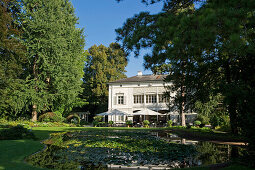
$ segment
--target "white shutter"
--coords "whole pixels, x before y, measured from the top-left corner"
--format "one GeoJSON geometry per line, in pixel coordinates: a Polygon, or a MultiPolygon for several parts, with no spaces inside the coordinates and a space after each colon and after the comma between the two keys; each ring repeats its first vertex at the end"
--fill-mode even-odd
{"type": "Polygon", "coordinates": [[[127,96],[124,96],[124,104],[125,106],[127,102],[126,99],[127,101],[127,96]]]}
{"type": "Polygon", "coordinates": [[[113,99],[113,104],[116,105],[117,103],[117,96],[114,96],[113,99]]]}

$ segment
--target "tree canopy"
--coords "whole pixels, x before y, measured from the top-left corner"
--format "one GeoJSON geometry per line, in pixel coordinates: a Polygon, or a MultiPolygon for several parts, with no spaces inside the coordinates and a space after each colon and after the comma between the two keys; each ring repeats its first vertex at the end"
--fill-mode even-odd
{"type": "Polygon", "coordinates": [[[79,19],[75,16],[73,5],[67,0],[23,0],[19,1],[13,0],[5,0],[0,2],[1,22],[0,33],[0,62],[0,113],[6,112],[10,115],[15,115],[15,113],[25,113],[32,110],[32,119],[37,121],[37,114],[49,111],[63,111],[72,107],[77,100],[77,96],[82,92],[82,80],[85,57],[84,50],[84,39],[83,30],[75,27],[79,19]]]}
{"type": "Polygon", "coordinates": [[[23,66],[26,61],[25,54],[26,49],[21,43],[20,39],[20,35],[22,34],[21,26],[19,22],[18,23],[19,15],[21,9],[17,1],[13,0],[4,0],[0,2],[0,23],[1,21],[0,29],[0,113],[9,117],[11,112],[16,112],[21,109],[23,105],[19,103],[16,99],[20,96],[15,92],[20,89],[22,85],[22,81],[21,76],[24,70],[23,66]]]}
{"type": "Polygon", "coordinates": [[[33,119],[36,120],[37,112],[50,110],[55,111],[62,107],[75,101],[77,96],[81,90],[84,61],[85,60],[83,51],[84,45],[84,41],[83,30],[76,28],[76,26],[78,19],[74,13],[74,9],[68,0],[35,0],[24,0],[23,13],[23,25],[24,35],[23,33],[24,44],[27,48],[27,58],[29,61],[26,66],[26,87],[25,91],[28,104],[33,110],[33,119]]]}
{"type": "Polygon", "coordinates": [[[184,95],[181,95],[180,101],[198,101],[207,102],[212,94],[221,93],[224,97],[224,104],[227,108],[230,118],[232,132],[236,134],[241,132],[249,136],[254,136],[254,132],[250,131],[255,118],[253,107],[255,91],[254,90],[255,80],[254,73],[255,69],[254,64],[255,60],[254,53],[255,48],[254,43],[254,25],[255,17],[254,13],[255,1],[251,0],[238,1],[236,0],[210,0],[204,1],[180,0],[164,1],[164,7],[161,13],[152,15],[147,12],[142,12],[127,20],[122,28],[116,30],[118,34],[117,40],[122,41],[123,48],[138,55],[142,48],[151,48],[152,52],[144,56],[146,61],[146,68],[150,68],[155,72],[168,70],[169,74],[168,81],[173,81],[175,90],[184,88],[184,95]]]}
{"type": "Polygon", "coordinates": [[[119,44],[115,43],[111,43],[108,48],[103,45],[96,46],[96,44],[88,49],[88,59],[85,65],[84,72],[84,79],[83,77],[84,85],[84,95],[87,99],[90,104],[96,107],[93,112],[107,111],[108,91],[108,87],[107,83],[120,79],[126,78],[125,72],[126,72],[125,68],[127,64],[126,54],[120,46],[119,44]]]}

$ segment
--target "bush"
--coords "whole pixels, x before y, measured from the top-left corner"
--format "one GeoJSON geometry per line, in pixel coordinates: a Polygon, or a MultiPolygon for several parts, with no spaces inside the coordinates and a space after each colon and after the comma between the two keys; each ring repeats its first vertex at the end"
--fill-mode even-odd
{"type": "Polygon", "coordinates": [[[95,116],[92,118],[96,121],[101,122],[103,118],[103,116],[95,116]]]}
{"type": "Polygon", "coordinates": [[[1,130],[0,133],[0,139],[3,140],[8,140],[25,139],[35,139],[35,135],[33,134],[31,130],[29,130],[23,126],[22,125],[19,125],[12,127],[8,129],[1,130]]]}
{"type": "Polygon", "coordinates": [[[68,123],[72,123],[76,125],[79,125],[80,123],[80,117],[76,114],[70,114],[66,119],[66,120],[68,123]]]}
{"type": "Polygon", "coordinates": [[[144,120],[143,123],[146,128],[149,127],[150,122],[148,121],[150,120],[144,120]]]}
{"type": "Polygon", "coordinates": [[[100,126],[102,123],[101,124],[103,117],[104,116],[95,116],[93,117],[94,121],[92,123],[94,127],[100,126]]]}
{"type": "Polygon", "coordinates": [[[199,126],[201,123],[201,121],[197,120],[195,122],[194,120],[194,125],[197,126],[199,126]]]}
{"type": "Polygon", "coordinates": [[[99,122],[95,120],[92,122],[92,123],[94,127],[97,127],[99,124],[99,122]]]}
{"type": "Polygon", "coordinates": [[[198,120],[203,124],[209,124],[210,122],[210,118],[206,116],[199,114],[198,115],[197,120],[198,120]]]}
{"type": "Polygon", "coordinates": [[[167,126],[170,127],[172,127],[173,121],[172,120],[168,120],[167,122],[167,126]]]}
{"type": "Polygon", "coordinates": [[[222,115],[216,116],[217,115],[213,116],[211,120],[210,121],[211,125],[215,128],[215,127],[219,127],[218,129],[222,130],[223,131],[230,131],[230,119],[228,115],[222,115]]]}
{"type": "Polygon", "coordinates": [[[81,126],[86,125],[88,125],[90,123],[84,120],[83,118],[81,121],[80,119],[80,124],[81,126]]]}
{"type": "Polygon", "coordinates": [[[127,126],[131,126],[133,124],[131,120],[126,120],[126,124],[127,126]]]}
{"type": "Polygon", "coordinates": [[[39,116],[38,120],[41,122],[62,122],[64,119],[61,114],[57,114],[52,112],[48,112],[44,114],[43,114],[40,116],[39,116]]]}
{"type": "Polygon", "coordinates": [[[109,121],[108,123],[111,127],[114,123],[113,121],[109,121]]]}

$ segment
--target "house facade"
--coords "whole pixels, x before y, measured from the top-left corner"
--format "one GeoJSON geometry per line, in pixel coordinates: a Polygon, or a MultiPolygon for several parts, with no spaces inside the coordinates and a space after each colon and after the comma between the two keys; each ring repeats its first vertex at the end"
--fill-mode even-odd
{"type": "MultiPolygon", "coordinates": [[[[154,111],[161,113],[168,113],[168,107],[169,99],[165,98],[164,94],[166,91],[165,85],[166,86],[172,85],[163,81],[167,75],[142,75],[142,72],[138,72],[137,76],[127,78],[109,83],[109,92],[108,107],[108,111],[116,109],[127,113],[131,115],[136,112],[147,108],[154,111]]],[[[112,120],[116,122],[125,122],[126,119],[133,120],[134,117],[130,116],[127,118],[124,116],[109,116],[108,121],[112,120]]],[[[176,94],[172,93],[171,96],[173,96],[176,94]]]]}

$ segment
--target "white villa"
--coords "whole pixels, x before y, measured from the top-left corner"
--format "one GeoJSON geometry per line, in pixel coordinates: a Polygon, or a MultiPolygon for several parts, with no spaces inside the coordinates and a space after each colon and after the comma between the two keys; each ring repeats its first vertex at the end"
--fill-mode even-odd
{"type": "MultiPolygon", "coordinates": [[[[143,75],[140,70],[137,75],[132,77],[112,82],[109,83],[109,93],[108,108],[108,112],[112,111],[112,110],[116,109],[129,114],[129,116],[123,116],[119,115],[115,116],[108,116],[108,121],[112,120],[120,123],[125,122],[127,119],[135,121],[139,121],[139,116],[132,116],[132,114],[138,111],[142,110],[146,108],[157,112],[162,113],[162,116],[157,116],[157,119],[162,120],[166,120],[163,118],[163,113],[168,113],[168,105],[167,107],[168,100],[162,95],[166,92],[165,85],[171,85],[164,82],[164,78],[168,75],[143,75]]],[[[146,117],[147,120],[150,117],[146,117]]],[[[175,95],[174,93],[170,95],[175,95]]]]}
{"type": "MultiPolygon", "coordinates": [[[[168,107],[169,99],[165,98],[164,94],[166,91],[165,85],[166,86],[172,85],[163,81],[167,75],[143,75],[140,70],[136,76],[131,77],[111,82],[109,84],[108,113],[114,110],[118,110],[122,112],[126,113],[126,115],[108,115],[106,121],[113,121],[116,123],[125,123],[126,120],[131,120],[134,122],[140,122],[145,119],[150,120],[150,122],[155,122],[157,121],[162,123],[166,122],[166,114],[171,116],[167,117],[177,123],[179,114],[177,113],[170,112],[168,107]],[[139,116],[131,115],[137,112],[145,109],[149,109],[159,113],[162,113],[156,116],[139,116]]],[[[172,93],[171,96],[175,96],[175,93],[172,93]]],[[[189,122],[193,122],[193,117],[189,122]]]]}

